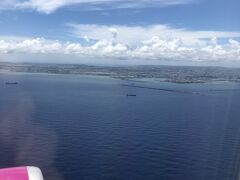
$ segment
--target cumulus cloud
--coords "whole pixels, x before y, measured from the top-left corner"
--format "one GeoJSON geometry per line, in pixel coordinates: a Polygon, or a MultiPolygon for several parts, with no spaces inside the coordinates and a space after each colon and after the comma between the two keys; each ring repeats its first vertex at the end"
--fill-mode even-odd
{"type": "Polygon", "coordinates": [[[66,6],[77,5],[81,8],[87,7],[87,9],[92,8],[102,9],[106,9],[111,8],[109,9],[124,8],[139,8],[154,7],[169,6],[183,4],[191,3],[197,1],[195,0],[147,0],[149,1],[143,0],[137,0],[139,1],[133,0],[1,0],[0,5],[1,9],[17,8],[24,9],[32,9],[42,13],[50,14],[58,9],[66,6]]]}
{"type": "Polygon", "coordinates": [[[54,55],[65,55],[83,58],[92,58],[99,59],[97,58],[116,60],[122,59],[129,60],[136,59],[149,61],[153,60],[158,61],[161,65],[161,61],[178,62],[178,61],[193,62],[240,62],[240,42],[230,38],[227,43],[221,44],[217,43],[217,38],[204,40],[210,42],[206,45],[198,46],[186,46],[181,39],[175,39],[165,40],[158,36],[154,36],[148,40],[144,41],[135,47],[122,43],[104,39],[98,40],[95,43],[87,45],[83,45],[79,43],[52,41],[40,38],[21,40],[0,40],[0,56],[6,54],[16,55],[23,54],[27,56],[31,54],[39,55],[40,54],[45,54],[49,56],[54,55]],[[212,43],[213,39],[214,39],[214,43],[212,43]]]}
{"type": "Polygon", "coordinates": [[[146,26],[132,26],[116,25],[108,26],[104,25],[88,24],[72,24],[67,25],[72,28],[71,31],[72,34],[77,37],[82,38],[86,35],[89,39],[98,40],[104,39],[109,41],[113,38],[112,35],[114,35],[114,37],[117,41],[131,46],[135,46],[144,41],[149,41],[152,37],[156,36],[163,40],[168,41],[172,39],[181,39],[182,43],[186,46],[199,46],[206,45],[207,42],[206,39],[219,38],[233,38],[240,37],[240,32],[211,31],[196,31],[190,30],[183,28],[174,28],[168,25],[161,24],[146,26]]]}
{"type": "Polygon", "coordinates": [[[72,57],[86,59],[90,58],[97,59],[107,59],[112,61],[117,60],[140,60],[149,61],[153,60],[159,62],[159,64],[164,61],[173,62],[236,62],[240,63],[240,44],[239,42],[240,32],[203,31],[193,31],[182,28],[173,28],[167,25],[139,26],[117,26],[95,25],[71,24],[73,35],[77,36],[80,38],[78,43],[55,41],[42,38],[10,37],[0,37],[0,57],[4,55],[35,55],[60,56],[65,55],[70,58],[72,57]]]}
{"type": "Polygon", "coordinates": [[[117,38],[118,32],[116,28],[111,28],[113,27],[109,28],[109,30],[112,34],[113,35],[113,39],[116,40],[117,38]]]}

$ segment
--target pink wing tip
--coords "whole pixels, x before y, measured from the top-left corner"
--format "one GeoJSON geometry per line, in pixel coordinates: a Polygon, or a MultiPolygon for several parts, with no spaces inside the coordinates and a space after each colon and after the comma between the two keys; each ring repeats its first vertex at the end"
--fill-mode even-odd
{"type": "Polygon", "coordinates": [[[44,180],[43,177],[42,173],[40,169],[36,167],[15,167],[17,168],[12,168],[0,169],[0,180],[44,180]]]}

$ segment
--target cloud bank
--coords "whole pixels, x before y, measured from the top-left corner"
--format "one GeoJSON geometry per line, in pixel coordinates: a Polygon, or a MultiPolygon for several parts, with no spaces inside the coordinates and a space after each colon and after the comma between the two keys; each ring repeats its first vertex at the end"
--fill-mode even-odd
{"type": "Polygon", "coordinates": [[[0,9],[32,9],[42,13],[48,14],[52,13],[58,9],[67,6],[75,5],[79,5],[80,8],[91,9],[91,8],[96,9],[108,9],[129,8],[138,8],[155,7],[170,6],[184,4],[192,3],[196,1],[197,0],[142,0],[90,0],[1,0],[0,5],[0,9]]]}
{"type": "Polygon", "coordinates": [[[202,46],[207,44],[209,39],[216,37],[220,39],[225,38],[236,38],[240,37],[240,32],[213,31],[198,31],[190,30],[183,28],[175,28],[168,25],[160,24],[153,25],[147,26],[141,26],[113,25],[109,26],[105,25],[89,24],[75,24],[73,23],[68,25],[71,29],[70,33],[77,37],[81,38],[86,37],[93,40],[99,40],[104,39],[109,41],[113,39],[112,35],[114,34],[114,38],[119,42],[132,46],[137,45],[144,41],[149,40],[153,37],[157,36],[161,39],[166,41],[170,41],[173,39],[181,39],[182,43],[186,46],[202,46]]]}
{"type": "Polygon", "coordinates": [[[49,59],[53,55],[65,55],[76,58],[111,59],[111,61],[118,60],[142,60],[149,61],[153,60],[159,62],[160,65],[162,61],[175,62],[212,62],[229,63],[240,62],[240,42],[234,39],[233,37],[240,37],[240,33],[234,32],[207,32],[194,32],[181,30],[175,30],[180,33],[177,33],[169,37],[165,34],[152,33],[155,29],[164,28],[163,26],[150,28],[148,27],[142,28],[143,34],[139,33],[142,31],[135,31],[138,27],[129,27],[131,34],[127,34],[127,31],[122,31],[127,27],[116,27],[100,26],[100,32],[93,33],[97,28],[87,31],[79,32],[82,35],[84,43],[62,42],[49,40],[42,38],[30,38],[26,39],[18,38],[0,38],[0,57],[7,54],[10,55],[16,55],[20,54],[25,56],[32,55],[48,55],[49,59]],[[219,43],[218,38],[228,38],[225,43],[219,43]],[[131,31],[136,32],[134,36],[131,31]],[[126,34],[120,34],[125,32],[126,34]],[[210,35],[216,35],[213,37],[210,35]]]}

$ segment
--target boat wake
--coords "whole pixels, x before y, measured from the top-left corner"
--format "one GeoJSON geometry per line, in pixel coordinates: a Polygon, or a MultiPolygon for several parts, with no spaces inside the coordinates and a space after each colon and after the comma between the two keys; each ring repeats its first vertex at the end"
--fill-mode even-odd
{"type": "Polygon", "coordinates": [[[182,90],[171,89],[163,88],[149,87],[136,85],[124,84],[122,85],[125,86],[135,88],[139,88],[153,90],[163,91],[168,92],[177,93],[186,94],[190,94],[197,95],[206,96],[206,94],[202,94],[204,93],[190,91],[182,90]]]}

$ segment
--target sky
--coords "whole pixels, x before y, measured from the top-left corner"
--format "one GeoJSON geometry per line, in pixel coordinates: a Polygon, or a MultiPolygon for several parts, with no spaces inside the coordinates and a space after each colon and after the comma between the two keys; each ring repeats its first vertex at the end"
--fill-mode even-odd
{"type": "Polygon", "coordinates": [[[239,9],[240,5],[240,0],[0,0],[0,62],[25,62],[66,63],[116,65],[140,65],[144,64],[151,65],[198,65],[231,66],[240,66],[240,13],[239,9]]]}

